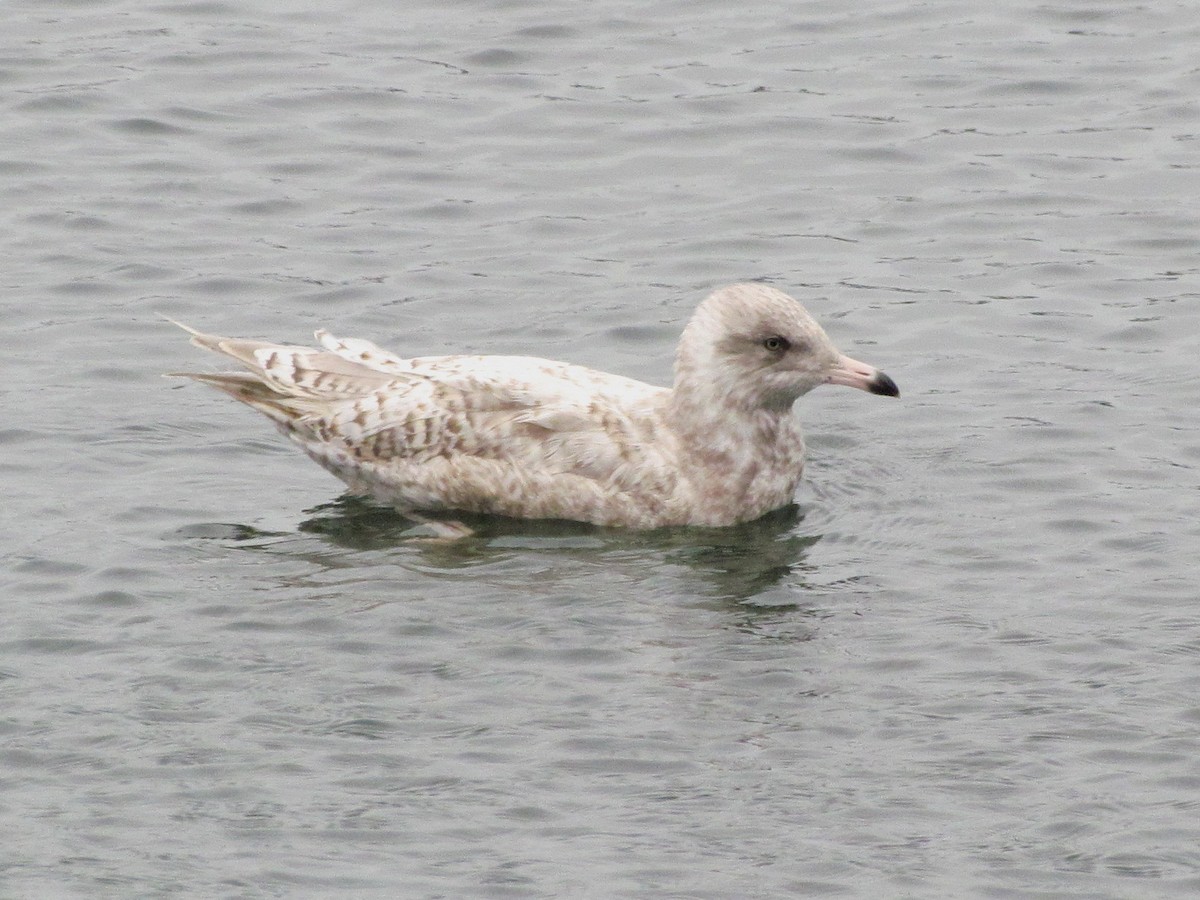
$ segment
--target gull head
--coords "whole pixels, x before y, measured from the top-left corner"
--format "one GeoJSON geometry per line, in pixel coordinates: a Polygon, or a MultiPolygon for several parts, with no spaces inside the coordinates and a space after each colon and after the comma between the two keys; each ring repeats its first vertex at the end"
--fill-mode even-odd
{"type": "Polygon", "coordinates": [[[753,411],[765,409],[788,410],[797,398],[823,383],[846,385],[884,396],[899,396],[898,388],[891,378],[871,366],[840,354],[825,332],[797,300],[772,287],[754,282],[719,289],[703,301],[682,334],[675,361],[675,392],[685,391],[701,402],[753,411]]]}

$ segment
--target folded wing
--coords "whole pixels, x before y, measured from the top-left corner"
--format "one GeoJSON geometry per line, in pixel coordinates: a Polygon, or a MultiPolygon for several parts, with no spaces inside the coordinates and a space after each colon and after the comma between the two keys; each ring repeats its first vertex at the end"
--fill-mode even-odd
{"type": "Polygon", "coordinates": [[[571,491],[620,493],[634,488],[661,497],[673,490],[674,469],[662,455],[671,448],[661,437],[659,415],[667,391],[635,381],[562,363],[523,357],[444,356],[405,360],[363,340],[337,338],[324,331],[316,332],[321,349],[219,337],[188,329],[195,345],[237,360],[247,371],[234,373],[177,373],[209,384],[262,412],[315,459],[355,488],[409,508],[461,508],[515,515],[556,515],[554,492],[564,492],[562,515],[575,515],[571,491]]]}

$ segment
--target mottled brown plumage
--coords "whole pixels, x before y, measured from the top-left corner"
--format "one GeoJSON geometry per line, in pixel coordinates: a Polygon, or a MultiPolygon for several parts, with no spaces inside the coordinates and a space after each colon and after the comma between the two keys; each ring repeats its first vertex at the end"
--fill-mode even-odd
{"type": "Polygon", "coordinates": [[[804,444],[791,404],[820,383],[839,383],[893,396],[899,393],[887,375],[841,355],[797,300],[759,283],[720,289],[703,302],[682,334],[673,390],[564,363],[529,357],[449,356],[403,359],[363,340],[339,339],[318,330],[319,349],[211,336],[189,329],[194,344],[237,360],[249,371],[217,374],[176,373],[208,383],[268,416],[282,432],[357,492],[373,496],[451,536],[467,530],[444,517],[457,510],[529,518],[558,518],[639,529],[675,525],[726,525],[753,519],[790,502],[803,470],[804,444]]]}

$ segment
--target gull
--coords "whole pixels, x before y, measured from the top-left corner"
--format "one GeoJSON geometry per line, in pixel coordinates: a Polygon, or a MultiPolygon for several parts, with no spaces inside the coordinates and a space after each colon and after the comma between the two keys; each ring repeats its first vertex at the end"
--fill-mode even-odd
{"type": "Polygon", "coordinates": [[[845,385],[883,396],[900,396],[895,381],[876,368],[843,355],[797,299],[759,282],[719,288],[700,304],[683,331],[675,355],[673,388],[665,388],[563,362],[520,356],[448,355],[405,359],[362,339],[340,339],[321,329],[315,333],[319,349],[208,335],[181,324],[195,345],[237,360],[246,371],[222,373],[170,372],[208,384],[267,416],[285,436],[357,494],[370,496],[449,539],[472,533],[453,517],[456,512],[536,519],[559,519],[636,529],[676,526],[726,526],[753,520],[791,503],[804,468],[805,444],[793,405],[802,395],[823,384],[845,385]]]}

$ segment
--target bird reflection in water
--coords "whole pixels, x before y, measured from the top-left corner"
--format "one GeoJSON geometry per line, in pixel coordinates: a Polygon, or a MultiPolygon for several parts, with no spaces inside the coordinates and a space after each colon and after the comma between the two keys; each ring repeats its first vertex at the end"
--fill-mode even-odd
{"type": "Polygon", "coordinates": [[[605,528],[575,522],[526,520],[481,516],[463,517],[475,535],[469,539],[448,541],[427,537],[414,523],[392,510],[351,495],[309,510],[313,514],[299,525],[300,530],[346,549],[356,551],[379,550],[402,545],[418,553],[422,570],[450,571],[475,569],[523,551],[605,563],[622,569],[661,570],[664,565],[684,571],[688,577],[678,592],[713,601],[729,601],[778,611],[783,607],[799,608],[804,605],[795,588],[804,588],[805,556],[822,535],[803,533],[801,509],[790,505],[746,524],[716,528],[679,527],[645,531],[605,528]]]}

